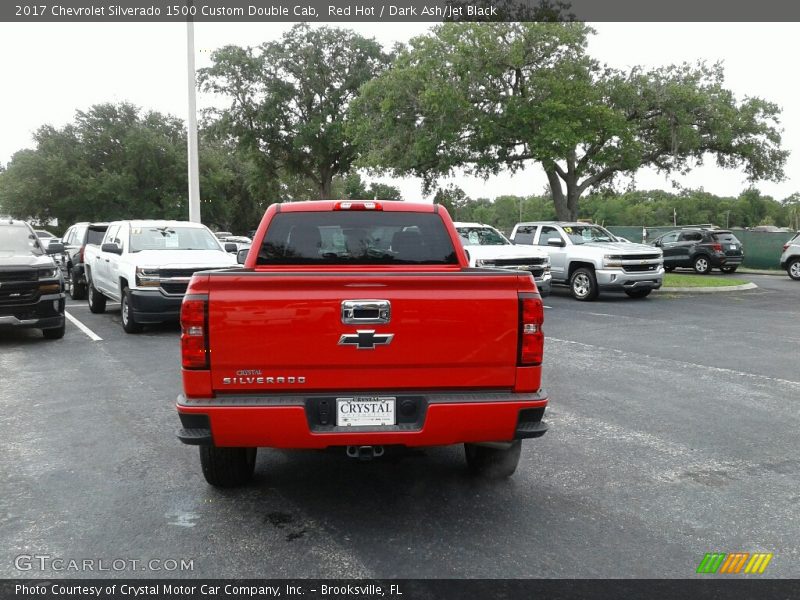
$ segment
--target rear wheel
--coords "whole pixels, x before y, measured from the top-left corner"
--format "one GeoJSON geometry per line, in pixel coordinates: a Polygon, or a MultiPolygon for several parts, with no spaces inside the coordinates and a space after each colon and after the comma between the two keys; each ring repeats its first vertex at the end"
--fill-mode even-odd
{"type": "Polygon", "coordinates": [[[143,330],[143,326],[135,320],[135,316],[130,302],[131,294],[129,288],[125,288],[122,290],[121,301],[121,316],[123,329],[127,333],[139,333],[143,330]]]}
{"type": "Polygon", "coordinates": [[[595,299],[598,295],[598,288],[595,274],[593,269],[582,267],[575,270],[570,279],[570,285],[572,296],[576,299],[582,301],[590,301],[595,299]]]}
{"type": "Polygon", "coordinates": [[[724,273],[729,274],[733,273],[737,270],[738,266],[739,265],[736,265],[732,266],[724,266],[719,269],[724,273]]]}
{"type": "Polygon", "coordinates": [[[794,280],[800,280],[800,258],[794,258],[787,266],[787,272],[790,277],[794,280]]]}
{"type": "Polygon", "coordinates": [[[710,261],[708,257],[704,255],[700,255],[694,259],[693,267],[696,273],[701,274],[707,274],[711,272],[711,266],[710,261]]]}
{"type": "Polygon", "coordinates": [[[251,479],[254,472],[257,448],[232,448],[209,446],[199,446],[201,464],[204,477],[209,484],[218,487],[234,487],[243,485],[251,479]]]}
{"type": "Polygon", "coordinates": [[[97,314],[105,312],[107,299],[98,291],[96,289],[91,281],[89,281],[87,287],[87,298],[89,307],[91,312],[97,314]]]}
{"type": "Polygon", "coordinates": [[[652,289],[634,289],[630,290],[626,290],[625,292],[629,297],[634,298],[645,298],[651,293],[652,289]]]}
{"type": "Polygon", "coordinates": [[[507,448],[494,447],[468,443],[464,445],[466,458],[469,469],[473,474],[483,477],[495,479],[510,477],[515,471],[518,465],[521,453],[521,440],[514,440],[507,448]]]}
{"type": "Polygon", "coordinates": [[[87,291],[85,283],[79,283],[75,272],[71,270],[69,280],[69,293],[71,298],[75,300],[80,300],[86,298],[87,291]]]}
{"type": "Polygon", "coordinates": [[[65,324],[62,324],[60,327],[47,329],[43,329],[42,332],[45,339],[54,340],[63,338],[65,334],[65,324]]]}

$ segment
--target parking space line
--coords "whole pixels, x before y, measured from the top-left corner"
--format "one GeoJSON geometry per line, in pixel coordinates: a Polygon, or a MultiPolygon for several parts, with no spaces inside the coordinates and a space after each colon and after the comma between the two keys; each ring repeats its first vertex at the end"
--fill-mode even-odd
{"type": "Polygon", "coordinates": [[[96,334],[80,321],[65,310],[65,316],[85,334],[93,341],[102,341],[102,338],[96,334]]]}

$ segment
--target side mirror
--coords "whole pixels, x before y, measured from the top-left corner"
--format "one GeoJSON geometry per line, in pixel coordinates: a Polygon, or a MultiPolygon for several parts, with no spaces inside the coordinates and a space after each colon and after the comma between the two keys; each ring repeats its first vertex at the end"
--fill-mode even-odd
{"type": "Polygon", "coordinates": [[[231,253],[236,253],[237,251],[237,245],[234,243],[227,242],[225,243],[224,244],[224,248],[226,252],[231,253]]]}
{"type": "Polygon", "coordinates": [[[237,252],[237,260],[238,264],[244,264],[246,260],[249,250],[250,249],[243,249],[237,252]]]}
{"type": "Polygon", "coordinates": [[[466,255],[468,262],[472,261],[471,260],[470,254],[468,250],[466,249],[464,249],[464,251],[466,255]]]}
{"type": "Polygon", "coordinates": [[[60,242],[51,242],[48,246],[46,250],[46,254],[58,254],[64,252],[64,245],[60,242]]]}
{"type": "Polygon", "coordinates": [[[661,247],[662,244],[660,240],[657,240],[653,242],[653,245],[657,247],[661,247]]]}
{"type": "Polygon", "coordinates": [[[116,254],[121,255],[123,250],[115,243],[103,243],[101,247],[101,251],[104,252],[116,254]]]}
{"type": "Polygon", "coordinates": [[[552,238],[548,239],[547,245],[553,247],[565,247],[566,243],[561,239],[555,238],[552,238]]]}

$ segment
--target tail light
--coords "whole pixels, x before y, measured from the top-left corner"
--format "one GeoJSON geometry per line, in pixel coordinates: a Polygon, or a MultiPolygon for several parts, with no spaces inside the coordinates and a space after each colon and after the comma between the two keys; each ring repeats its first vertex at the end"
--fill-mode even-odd
{"type": "Polygon", "coordinates": [[[186,369],[209,369],[208,330],[208,296],[204,294],[189,294],[184,297],[181,308],[181,327],[182,331],[181,338],[182,366],[186,369]]]}
{"type": "Polygon", "coordinates": [[[85,245],[83,245],[80,247],[79,254],[79,263],[84,263],[84,255],[85,245]]]}
{"type": "Polygon", "coordinates": [[[722,252],[722,245],[719,243],[712,243],[711,246],[714,252],[722,252]]]}
{"type": "Polygon", "coordinates": [[[536,365],[541,364],[543,356],[544,335],[542,330],[544,311],[540,296],[533,293],[519,293],[519,355],[518,359],[519,365],[536,365]]]}
{"type": "Polygon", "coordinates": [[[783,245],[782,250],[784,252],[789,248],[790,244],[789,242],[788,242],[783,245]]]}

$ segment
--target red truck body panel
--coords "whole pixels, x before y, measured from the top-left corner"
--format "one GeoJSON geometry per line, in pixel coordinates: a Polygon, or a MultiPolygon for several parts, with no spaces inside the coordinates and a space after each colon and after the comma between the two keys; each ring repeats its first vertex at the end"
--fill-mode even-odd
{"type": "Polygon", "coordinates": [[[333,201],[270,206],[258,230],[243,269],[194,275],[185,298],[202,298],[206,303],[205,329],[207,357],[205,366],[183,369],[184,394],[178,401],[179,414],[208,416],[214,445],[228,447],[324,448],[328,446],[391,445],[424,446],[513,439],[523,409],[543,409],[548,403],[541,391],[541,364],[520,364],[522,296],[540,303],[532,276],[518,272],[471,269],[452,223],[444,210],[428,205],[384,201],[379,210],[390,212],[440,213],[459,264],[427,265],[257,265],[258,254],[272,220],[278,213],[336,211],[333,201]],[[313,425],[311,397],[328,395],[333,399],[350,394],[374,397],[419,395],[420,422],[405,426],[344,428],[313,425]],[[367,325],[347,323],[343,316],[343,301],[376,299],[391,303],[390,321],[367,325]],[[391,342],[365,349],[354,343],[342,344],[343,336],[360,336],[364,329],[391,342]],[[468,401],[458,401],[458,393],[470,394],[468,401]]]}

